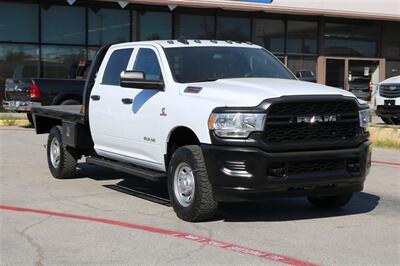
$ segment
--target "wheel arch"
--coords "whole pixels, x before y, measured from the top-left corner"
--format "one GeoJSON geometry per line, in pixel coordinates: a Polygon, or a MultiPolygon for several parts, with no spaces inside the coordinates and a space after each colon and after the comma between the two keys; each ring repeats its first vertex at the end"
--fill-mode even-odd
{"type": "Polygon", "coordinates": [[[60,94],[62,95],[58,95],[53,101],[53,105],[59,105],[63,102],[67,100],[75,100],[81,103],[82,103],[82,97],[80,95],[74,94],[60,94]]]}
{"type": "Polygon", "coordinates": [[[190,128],[186,126],[176,126],[175,128],[171,129],[168,135],[166,142],[166,146],[165,163],[166,167],[168,167],[169,162],[174,151],[178,148],[187,145],[200,145],[200,141],[199,138],[194,131],[190,128]]]}

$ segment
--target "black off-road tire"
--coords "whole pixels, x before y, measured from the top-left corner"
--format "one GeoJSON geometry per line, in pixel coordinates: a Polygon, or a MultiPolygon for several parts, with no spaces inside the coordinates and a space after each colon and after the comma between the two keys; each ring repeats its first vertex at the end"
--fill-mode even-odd
{"type": "Polygon", "coordinates": [[[196,145],[189,145],[178,148],[173,154],[169,164],[168,179],[168,190],[173,208],[178,217],[189,222],[197,222],[211,219],[215,214],[218,208],[218,203],[215,201],[213,191],[212,185],[209,180],[207,171],[201,148],[196,145]],[[181,205],[175,195],[174,188],[174,175],[177,168],[181,163],[185,163],[189,165],[193,171],[195,183],[194,197],[190,205],[186,207],[181,205]]]}
{"type": "Polygon", "coordinates": [[[348,194],[336,195],[332,196],[318,197],[309,197],[307,198],[310,203],[314,206],[318,208],[333,209],[337,209],[342,207],[346,205],[350,201],[352,197],[352,192],[348,194]]]}
{"type": "Polygon", "coordinates": [[[82,104],[78,101],[73,99],[71,99],[63,101],[60,105],[78,105],[82,104]]]}
{"type": "Polygon", "coordinates": [[[76,176],[77,158],[78,157],[76,152],[73,148],[65,146],[62,142],[61,132],[62,128],[61,126],[54,126],[51,130],[48,137],[47,146],[47,155],[48,165],[51,173],[54,178],[59,179],[72,178],[76,176]],[[60,149],[60,157],[58,167],[56,167],[52,164],[50,156],[51,143],[55,137],[58,141],[60,149]]]}

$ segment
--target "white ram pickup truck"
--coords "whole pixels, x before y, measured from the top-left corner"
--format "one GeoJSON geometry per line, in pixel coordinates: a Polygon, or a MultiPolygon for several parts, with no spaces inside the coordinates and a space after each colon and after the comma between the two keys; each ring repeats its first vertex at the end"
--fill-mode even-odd
{"type": "Polygon", "coordinates": [[[54,106],[33,108],[36,134],[49,133],[47,151],[49,168],[54,178],[64,178],[74,176],[78,159],[84,157],[87,163],[105,166],[151,180],[167,180],[171,203],[177,215],[185,221],[199,221],[209,219],[214,215],[220,202],[259,201],[269,197],[304,196],[316,207],[336,208],[344,206],[351,199],[352,193],[361,191],[370,167],[371,154],[368,130],[368,106],[347,91],[312,83],[299,81],[280,61],[262,47],[248,43],[239,43],[227,41],[171,40],[161,41],[122,43],[101,48],[92,64],[86,83],[82,106],[54,106]]]}
{"type": "Polygon", "coordinates": [[[377,92],[375,96],[374,103],[374,109],[376,114],[387,124],[396,125],[400,125],[400,76],[396,76],[385,80],[383,82],[379,83],[377,92]]]}

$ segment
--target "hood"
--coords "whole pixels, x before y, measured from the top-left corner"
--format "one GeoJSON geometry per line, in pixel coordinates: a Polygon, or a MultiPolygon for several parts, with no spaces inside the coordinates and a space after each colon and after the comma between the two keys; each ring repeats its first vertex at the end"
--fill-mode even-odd
{"type": "MultiPolygon", "coordinates": [[[[195,97],[198,97],[212,101],[223,103],[227,106],[240,106],[244,107],[251,106],[256,106],[266,99],[284,96],[307,95],[341,95],[351,97],[356,97],[351,93],[344,90],[327,86],[314,83],[296,80],[265,78],[239,78],[235,79],[224,79],[208,82],[194,83],[186,84],[185,88],[188,86],[201,87],[202,89],[198,94],[191,94],[195,97]]],[[[186,94],[183,87],[182,93],[186,94]]]]}
{"type": "Polygon", "coordinates": [[[399,76],[395,76],[387,79],[381,82],[380,84],[389,84],[396,83],[400,83],[400,74],[399,76]]]}

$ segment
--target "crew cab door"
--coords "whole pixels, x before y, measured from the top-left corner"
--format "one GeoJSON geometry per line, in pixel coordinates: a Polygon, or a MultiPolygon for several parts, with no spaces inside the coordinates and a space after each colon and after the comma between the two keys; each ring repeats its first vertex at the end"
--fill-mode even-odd
{"type": "Polygon", "coordinates": [[[124,147],[126,144],[122,135],[124,120],[122,114],[124,107],[121,101],[124,95],[120,86],[120,76],[121,72],[127,70],[129,63],[133,62],[133,54],[134,48],[119,48],[108,51],[98,72],[95,83],[92,89],[89,100],[89,122],[95,150],[100,155],[109,158],[114,158],[113,154],[118,155],[123,155],[124,147]]]}
{"type": "Polygon", "coordinates": [[[120,86],[120,76],[122,71],[127,70],[141,71],[145,73],[146,79],[163,79],[158,51],[152,46],[134,46],[134,48],[114,50],[108,60],[107,66],[101,68],[99,72],[104,69],[101,85],[97,81],[91,93],[89,116],[92,135],[96,151],[100,155],[109,158],[136,164],[141,166],[164,170],[164,162],[160,132],[162,116],[160,116],[164,94],[164,91],[136,88],[126,88],[120,86]],[[100,96],[100,100],[95,100],[96,96],[100,96]]]}
{"type": "MultiPolygon", "coordinates": [[[[164,154],[162,151],[162,145],[165,145],[165,141],[161,137],[161,133],[165,119],[163,115],[163,109],[165,106],[165,90],[133,88],[121,88],[124,98],[133,102],[124,104],[123,108],[122,115],[126,120],[123,127],[123,135],[126,145],[126,152],[132,158],[132,162],[141,165],[164,170],[164,154]]],[[[144,72],[146,80],[152,80],[163,81],[163,74],[162,67],[158,50],[151,46],[140,46],[135,52],[133,67],[128,69],[135,71],[144,72]]]]}

